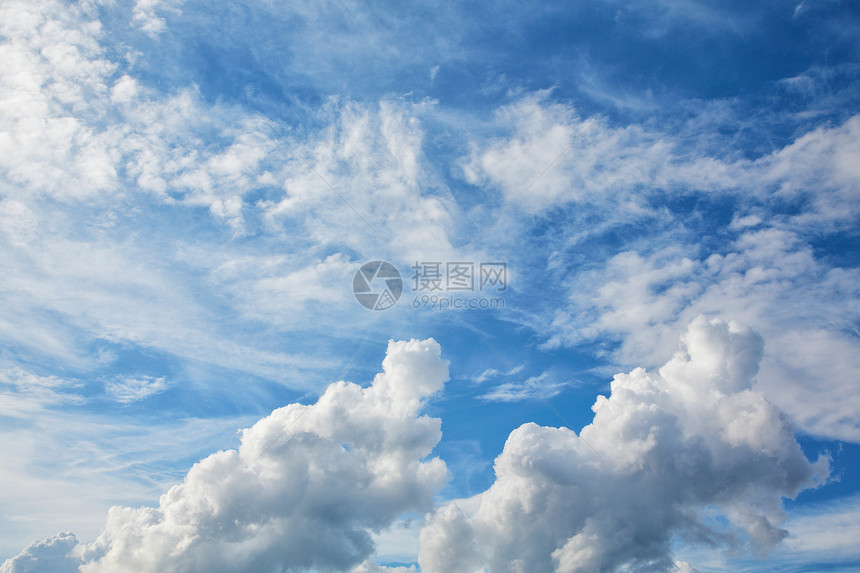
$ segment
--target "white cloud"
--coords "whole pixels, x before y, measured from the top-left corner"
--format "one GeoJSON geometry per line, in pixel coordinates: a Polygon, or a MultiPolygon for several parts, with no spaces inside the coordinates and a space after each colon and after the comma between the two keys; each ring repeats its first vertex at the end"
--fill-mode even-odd
{"type": "Polygon", "coordinates": [[[414,566],[406,567],[392,567],[382,566],[372,560],[368,559],[368,560],[350,570],[350,573],[416,573],[416,570],[414,566]]]}
{"type": "MultiPolygon", "coordinates": [[[[191,467],[182,484],[173,487],[161,497],[158,507],[111,508],[105,529],[93,544],[76,547],[83,573],[136,571],[266,571],[315,568],[344,570],[362,563],[374,551],[371,533],[384,530],[406,511],[425,511],[432,506],[432,497],[447,481],[447,468],[439,458],[426,459],[441,436],[440,420],[419,415],[427,398],[440,391],[448,377],[448,363],[440,358],[441,347],[431,339],[424,341],[390,342],[382,371],[367,389],[345,381],[332,384],[313,406],[294,404],[278,409],[243,432],[241,447],[213,454],[191,467]]],[[[363,570],[376,570],[366,564],[363,570]]]]}
{"type": "Polygon", "coordinates": [[[455,572],[470,572],[481,570],[481,557],[474,541],[475,533],[468,519],[455,502],[451,502],[436,510],[429,522],[421,530],[420,539],[419,563],[422,571],[433,573],[442,571],[455,572]]]}
{"type": "Polygon", "coordinates": [[[606,264],[573,277],[570,282],[571,306],[555,315],[553,342],[571,344],[613,336],[622,342],[614,358],[624,365],[642,363],[652,367],[671,356],[674,339],[695,316],[703,314],[753,325],[768,340],[759,389],[796,420],[806,432],[853,441],[860,440],[860,423],[856,417],[860,403],[850,381],[860,377],[857,338],[850,334],[857,315],[860,278],[856,269],[831,268],[815,258],[812,248],[805,244],[798,233],[774,227],[745,228],[724,254],[712,254],[702,261],[696,245],[685,248],[671,245],[646,256],[630,250],[614,256],[606,264]]]}
{"type": "Polygon", "coordinates": [[[550,428],[528,423],[513,431],[495,464],[496,480],[490,489],[461,509],[455,500],[439,509],[422,532],[419,562],[424,573],[485,570],[552,572],[663,569],[691,570],[689,565],[672,561],[670,545],[678,535],[688,543],[709,543],[737,549],[769,551],[786,536],[781,497],[794,497],[800,490],[822,483],[828,472],[828,460],[809,463],[794,438],[793,429],[781,412],[750,388],[762,354],[762,339],[756,334],[719,321],[699,319],[689,327],[681,350],[655,374],[640,368],[615,377],[610,397],[599,396],[593,407],[595,420],[578,435],[565,428],[550,428]],[[707,516],[715,510],[720,519],[707,516]]]}
{"type": "Polygon", "coordinates": [[[514,382],[507,382],[494,387],[479,397],[483,400],[493,402],[513,402],[531,399],[547,399],[560,393],[570,383],[551,379],[549,373],[544,372],[539,375],[530,377],[514,382]]]}
{"type": "Polygon", "coordinates": [[[794,142],[770,156],[751,165],[752,177],[760,176],[765,184],[776,189],[774,198],[804,203],[804,208],[790,219],[796,227],[828,231],[835,225],[849,225],[860,216],[860,168],[856,159],[860,153],[860,116],[854,116],[841,125],[834,127],[820,127],[800,137],[794,142]]]}
{"type": "MultiPolygon", "coordinates": [[[[233,257],[219,265],[210,272],[211,280],[235,298],[235,306],[245,319],[274,323],[282,326],[306,322],[309,318],[302,312],[325,307],[332,315],[343,316],[333,310],[354,309],[356,304],[351,289],[353,276],[360,265],[341,254],[334,254],[322,260],[313,260],[301,268],[295,257],[280,255],[251,255],[233,257]]],[[[318,324],[326,317],[315,317],[314,321],[318,324]]]]}
{"type": "Polygon", "coordinates": [[[415,260],[446,260],[455,252],[449,239],[456,210],[445,188],[435,181],[425,162],[422,147],[424,134],[419,117],[432,105],[428,103],[409,105],[387,101],[373,107],[332,100],[325,113],[329,127],[305,141],[288,141],[284,154],[286,165],[276,176],[283,182],[283,198],[263,205],[270,232],[276,233],[291,221],[301,224],[314,242],[324,246],[335,245],[361,251],[385,249],[397,262],[413,264],[415,260]]]}
{"type": "MultiPolygon", "coordinates": [[[[351,320],[348,276],[356,259],[381,249],[394,261],[449,258],[458,250],[454,237],[465,220],[424,154],[426,133],[420,121],[435,105],[387,100],[378,105],[330,100],[310,124],[325,126],[305,133],[226,103],[209,103],[193,85],[181,85],[166,95],[144,84],[125,45],[107,46],[98,15],[115,9],[115,3],[9,1],[0,3],[0,194],[0,342],[84,372],[100,360],[81,341],[106,340],[169,353],[182,359],[248,372],[292,385],[305,383],[299,369],[332,363],[331,357],[285,355],[307,341],[278,336],[310,324],[318,330],[351,320]],[[384,238],[381,242],[360,217],[365,217],[384,238]]],[[[695,249],[679,248],[612,259],[606,284],[596,279],[591,292],[607,287],[582,316],[582,300],[556,326],[557,340],[567,344],[608,335],[623,338],[624,361],[670,353],[678,330],[697,312],[745,319],[768,336],[769,345],[759,386],[809,431],[857,440],[856,404],[851,384],[860,370],[856,341],[838,330],[851,321],[837,316],[830,291],[846,293],[847,306],[856,305],[855,272],[829,269],[811,255],[798,231],[850,224],[856,217],[858,119],[809,133],[785,149],[756,161],[734,161],[683,152],[677,136],[642,127],[613,128],[608,121],[587,118],[539,93],[499,110],[498,125],[512,126],[505,137],[478,142],[463,164],[469,182],[501,189],[503,199],[512,202],[553,159],[558,160],[519,200],[526,210],[536,212],[573,201],[609,205],[608,219],[653,212],[636,192],[641,186],[726,192],[767,204],[767,194],[809,207],[779,223],[758,215],[737,214],[733,230],[743,234],[731,252],[703,262],[695,249]],[[569,314],[583,317],[574,333],[569,314]]],[[[330,17],[344,12],[342,2],[295,7],[294,11],[313,23],[297,37],[312,40],[338,35],[363,54],[386,44],[389,61],[404,59],[383,30],[398,17],[364,28],[375,12],[349,5],[357,23],[330,17]]],[[[3,410],[19,420],[39,411],[41,428],[50,423],[47,409],[81,402],[65,381],[8,370],[3,410]]],[[[181,4],[172,0],[134,0],[131,22],[153,37],[164,31],[166,15],[181,4]]],[[[117,378],[107,388],[121,401],[140,399],[164,388],[163,379],[117,378]]],[[[295,60],[321,62],[335,51],[327,41],[296,41],[295,60]]],[[[509,400],[549,391],[538,378],[524,387],[509,383],[489,392],[509,400]]],[[[39,434],[9,433],[13,451],[25,444],[41,462],[49,453],[36,453],[39,434]]],[[[24,474],[11,479],[6,468],[4,490],[23,492],[24,474]]],[[[55,497],[79,498],[76,491],[41,482],[55,497]]],[[[100,459],[98,445],[75,461],[100,459]]],[[[61,453],[61,439],[45,450],[61,453]]]]}
{"type": "MultiPolygon", "coordinates": [[[[193,84],[162,94],[137,79],[135,68],[105,46],[97,11],[46,0],[40,3],[10,2],[3,5],[4,46],[9,64],[0,71],[0,174],[4,175],[0,191],[8,195],[0,215],[16,224],[3,228],[15,246],[0,261],[16,271],[6,279],[22,303],[0,310],[0,335],[67,360],[79,360],[82,353],[73,342],[94,335],[199,357],[202,349],[223,346],[203,359],[271,375],[289,358],[276,351],[257,351],[234,339],[244,331],[215,335],[210,319],[227,308],[246,319],[267,321],[280,329],[314,321],[304,305],[349,301],[347,271],[364,252],[400,263],[450,258],[454,250],[448,237],[456,210],[445,189],[426,171],[422,149],[424,133],[419,119],[433,104],[384,101],[376,106],[330,100],[319,113],[319,131],[292,134],[287,126],[232,105],[206,102],[193,84]],[[216,225],[208,242],[187,225],[205,211],[216,225]],[[205,305],[197,295],[212,277],[219,281],[212,305],[205,305]],[[252,237],[256,248],[246,250],[229,240],[252,237]],[[140,226],[169,220],[182,222],[144,231],[140,226]],[[36,317],[48,310],[58,323],[49,326],[36,317]],[[178,276],[174,271],[188,263],[197,274],[178,276]],[[219,272],[232,266],[246,269],[244,276],[219,272]],[[67,56],[46,59],[45,51],[67,56]],[[234,338],[229,345],[219,341],[222,336],[234,338]]],[[[148,21],[175,2],[137,1],[134,15],[148,21]]],[[[342,325],[344,315],[331,319],[342,325]]]]}
{"type": "Polygon", "coordinates": [[[731,188],[738,176],[733,165],[704,155],[683,150],[683,141],[679,136],[635,125],[613,127],[599,117],[584,118],[571,106],[549,101],[550,92],[539,92],[522,98],[498,109],[495,122],[502,134],[495,138],[473,142],[471,154],[461,163],[464,174],[469,183],[500,189],[505,200],[531,212],[538,212],[569,203],[602,205],[611,209],[603,215],[614,219],[630,219],[649,209],[643,189],[659,188],[674,192],[690,187],[702,192],[731,188]]]}
{"type": "Polygon", "coordinates": [[[0,565],[0,573],[54,573],[78,573],[77,565],[70,554],[77,545],[77,538],[72,533],[61,533],[42,542],[35,541],[18,555],[0,565]]]}
{"type": "Polygon", "coordinates": [[[785,526],[791,531],[782,544],[763,562],[744,558],[739,555],[722,555],[706,547],[680,547],[678,552],[683,558],[696,563],[701,573],[745,572],[750,573],[781,571],[796,571],[800,564],[806,564],[805,568],[832,571],[855,571],[860,555],[856,540],[860,534],[860,499],[856,494],[839,499],[799,505],[788,513],[789,520],[785,526]]]}
{"type": "Polygon", "coordinates": [[[511,369],[506,372],[502,372],[494,368],[487,369],[477,376],[472,379],[475,384],[482,384],[488,380],[497,378],[503,376],[511,376],[519,374],[524,369],[525,365],[521,364],[511,369]]]}
{"type": "Polygon", "coordinates": [[[69,4],[47,0],[40,2],[4,2],[0,8],[0,28],[4,65],[0,71],[0,191],[5,197],[0,204],[0,260],[5,270],[0,280],[0,335],[6,342],[78,368],[89,366],[81,340],[103,337],[191,355],[221,345],[209,358],[227,357],[234,366],[280,362],[283,367],[283,355],[219,341],[205,311],[191,292],[194,283],[167,270],[175,255],[171,239],[159,246],[150,230],[139,235],[148,211],[177,202],[169,195],[184,177],[200,171],[211,182],[207,189],[180,188],[185,214],[202,205],[217,219],[226,221],[234,235],[243,232],[242,194],[256,185],[256,169],[264,150],[273,147],[266,135],[267,123],[247,114],[203,105],[190,88],[160,99],[127,74],[114,81],[112,76],[119,65],[107,57],[97,10],[87,3],[69,4]],[[220,145],[206,145],[201,133],[218,133],[220,145]]]}
{"type": "Polygon", "coordinates": [[[5,399],[0,404],[0,415],[19,418],[26,418],[47,407],[65,404],[75,404],[83,402],[84,398],[74,391],[79,389],[80,383],[75,381],[61,379],[55,376],[40,376],[24,370],[18,366],[0,370],[0,391],[5,399]]]}
{"type": "Polygon", "coordinates": [[[494,368],[490,368],[485,370],[477,376],[473,378],[473,382],[477,384],[481,384],[489,380],[497,377],[503,373],[494,368]]]}
{"type": "MultiPolygon", "coordinates": [[[[138,78],[133,58],[109,46],[98,16],[117,7],[43,2],[7,2],[0,8],[5,65],[0,73],[0,191],[7,196],[0,209],[0,246],[5,233],[11,248],[0,250],[0,264],[12,271],[1,277],[0,334],[3,340],[77,368],[90,368],[92,360],[80,341],[99,338],[157,349],[174,355],[282,380],[309,361],[284,354],[289,345],[274,341],[260,345],[258,321],[267,322],[280,334],[297,326],[319,325],[318,304],[350,303],[348,269],[367,253],[399,263],[453,258],[450,237],[457,211],[447,192],[426,167],[420,118],[433,104],[384,101],[376,106],[330,100],[319,113],[319,131],[300,134],[277,122],[229,104],[207,102],[192,84],[162,94],[138,78]],[[223,316],[236,316],[238,324],[224,325],[223,316]],[[245,275],[230,274],[229,268],[244,268],[245,275]],[[382,235],[382,241],[362,218],[382,235]]],[[[141,0],[134,4],[134,18],[155,31],[161,14],[179,3],[141,0]]],[[[324,314],[334,324],[354,320],[348,311],[324,314]]]]}
{"type": "MultiPolygon", "coordinates": [[[[271,393],[271,385],[320,385],[302,371],[328,372],[339,362],[332,343],[316,346],[311,337],[348,336],[357,306],[348,287],[362,253],[379,250],[377,238],[295,153],[296,149],[388,237],[398,237],[391,259],[407,259],[417,252],[448,252],[448,205],[422,172],[422,104],[334,104],[320,112],[321,124],[334,123],[308,135],[289,132],[286,127],[234,105],[207,102],[194,85],[181,85],[163,94],[142,79],[129,46],[109,42],[128,30],[103,30],[98,17],[115,26],[126,5],[14,0],[0,3],[0,246],[0,343],[15,355],[43,365],[48,372],[74,371],[80,379],[108,379],[106,391],[122,403],[141,399],[163,389],[167,380],[116,375],[110,353],[94,347],[107,345],[175,359],[179,376],[174,382],[186,395],[201,392],[207,405],[226,394],[240,409],[271,393]],[[273,205],[297,190],[307,191],[309,200],[296,214],[273,214],[273,205]],[[211,371],[230,370],[253,386],[202,384],[211,371]]],[[[71,385],[9,384],[3,379],[3,436],[8,462],[1,472],[4,512],[0,526],[4,552],[21,548],[20,537],[41,536],[74,519],[78,533],[90,534],[109,500],[137,501],[177,476],[163,468],[200,451],[189,442],[216,439],[204,420],[160,420],[153,428],[142,428],[136,420],[116,420],[113,408],[99,416],[72,408],[85,401],[71,385]],[[183,433],[183,439],[162,439],[173,432],[183,433]]],[[[139,1],[134,5],[134,22],[153,34],[175,3],[139,1]]],[[[236,420],[217,419],[218,444],[227,444],[220,431],[236,420]]]]}
{"type": "Polygon", "coordinates": [[[108,394],[117,401],[123,403],[129,403],[139,401],[158,393],[164,391],[167,387],[163,377],[141,376],[122,376],[105,384],[105,389],[108,394]]]}
{"type": "Polygon", "coordinates": [[[0,73],[0,168],[7,182],[21,186],[31,192],[45,192],[63,198],[85,198],[112,189],[116,182],[116,138],[112,133],[89,124],[105,111],[101,103],[107,94],[106,79],[116,66],[104,57],[97,39],[101,32],[100,22],[86,13],[86,6],[65,6],[55,2],[12,2],[0,5],[0,33],[5,40],[0,49],[4,65],[0,73]]]}
{"type": "Polygon", "coordinates": [[[723,34],[727,32],[734,34],[743,34],[753,30],[755,19],[749,12],[740,14],[723,5],[693,0],[672,1],[662,0],[655,2],[620,2],[616,0],[604,0],[607,4],[620,6],[615,18],[623,21],[629,18],[644,26],[638,29],[647,37],[660,38],[681,27],[695,29],[697,34],[723,34]]]}
{"type": "MultiPolygon", "coordinates": [[[[649,204],[649,196],[658,191],[680,196],[702,193],[718,193],[737,198],[750,207],[771,207],[775,204],[798,206],[798,214],[786,217],[794,230],[832,231],[834,226],[849,226],[860,214],[857,188],[860,178],[855,158],[860,152],[860,116],[851,117],[841,125],[820,127],[801,136],[787,146],[755,159],[743,159],[707,142],[715,119],[706,119],[681,133],[661,131],[645,126],[614,127],[598,117],[585,118],[569,105],[550,101],[550,92],[540,92],[520,98],[497,111],[495,124],[501,134],[496,137],[472,142],[472,151],[462,162],[463,175],[470,183],[500,189],[505,200],[534,213],[572,203],[602,206],[602,217],[614,221],[629,221],[647,213],[655,218],[660,212],[649,204]]],[[[588,225],[592,233],[605,225],[588,225]]]]}
{"type": "Polygon", "coordinates": [[[860,496],[855,495],[847,498],[801,508],[792,513],[790,524],[791,532],[777,557],[796,563],[801,562],[821,562],[860,561],[860,550],[855,542],[860,536],[860,496]]]}
{"type": "Polygon", "coordinates": [[[94,538],[103,526],[105,511],[120,498],[130,503],[143,503],[180,479],[188,459],[198,459],[201,454],[212,450],[214,444],[233,444],[236,440],[236,428],[248,423],[248,418],[223,418],[212,420],[168,418],[153,427],[148,416],[138,419],[127,415],[118,420],[112,411],[93,413],[86,384],[79,380],[39,375],[14,366],[0,369],[0,441],[3,445],[3,462],[0,466],[0,488],[2,492],[3,518],[0,522],[0,555],[10,556],[31,540],[61,529],[72,528],[84,538],[94,538]]]}
{"type": "Polygon", "coordinates": [[[133,8],[132,19],[132,23],[138,26],[142,30],[152,37],[155,37],[166,28],[166,20],[158,13],[167,11],[176,14],[180,13],[178,6],[182,4],[182,0],[136,0],[133,8]]]}

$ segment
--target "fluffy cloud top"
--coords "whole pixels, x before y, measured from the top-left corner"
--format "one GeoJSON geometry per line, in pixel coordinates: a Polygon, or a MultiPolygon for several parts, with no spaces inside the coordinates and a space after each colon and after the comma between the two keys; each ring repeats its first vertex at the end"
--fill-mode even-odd
{"type": "Polygon", "coordinates": [[[785,416],[751,387],[764,347],[759,335],[723,322],[699,318],[689,327],[681,350],[655,374],[640,368],[615,376],[610,397],[599,396],[593,407],[595,418],[578,436],[568,428],[550,428],[528,423],[513,431],[495,465],[496,481],[476,499],[441,507],[421,532],[420,566],[425,573],[464,571],[580,572],[690,569],[673,561],[670,548],[673,539],[766,552],[786,536],[781,500],[824,480],[829,472],[827,458],[811,464],[805,457],[785,416]]]}
{"type": "Polygon", "coordinates": [[[373,551],[372,533],[389,526],[397,516],[408,510],[429,510],[433,494],[447,481],[447,468],[439,458],[425,459],[441,437],[440,420],[418,414],[427,398],[441,390],[448,377],[448,366],[436,341],[390,342],[382,371],[368,388],[342,381],[330,385],[315,405],[292,404],[279,409],[244,432],[238,450],[220,451],[195,464],[183,480],[161,497],[158,507],[112,507],[104,530],[94,544],[74,547],[75,558],[64,559],[75,539],[61,536],[31,547],[5,564],[2,572],[45,571],[39,556],[50,554],[69,567],[78,559],[83,573],[230,571],[345,570],[362,563],[373,551]]]}
{"type": "Polygon", "coordinates": [[[42,542],[35,541],[18,555],[0,565],[0,573],[36,573],[41,572],[62,573],[76,573],[78,569],[74,559],[70,557],[78,542],[75,536],[70,533],[61,533],[42,542]]]}

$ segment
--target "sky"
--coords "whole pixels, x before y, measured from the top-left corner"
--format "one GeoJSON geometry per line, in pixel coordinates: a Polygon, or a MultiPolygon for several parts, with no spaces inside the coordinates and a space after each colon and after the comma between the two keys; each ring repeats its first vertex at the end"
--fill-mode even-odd
{"type": "Polygon", "coordinates": [[[479,573],[856,571],[860,566],[860,106],[860,5],[844,0],[484,2],[105,0],[0,0],[0,573],[242,572],[479,573]]]}

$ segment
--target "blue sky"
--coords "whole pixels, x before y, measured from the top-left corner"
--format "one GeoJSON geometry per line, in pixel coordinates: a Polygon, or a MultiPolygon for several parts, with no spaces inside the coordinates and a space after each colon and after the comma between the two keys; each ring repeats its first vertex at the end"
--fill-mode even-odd
{"type": "Polygon", "coordinates": [[[31,571],[37,557],[52,571],[196,570],[421,571],[850,571],[859,567],[860,501],[860,250],[860,9],[844,1],[765,2],[639,1],[412,3],[133,0],[1,1],[0,8],[0,439],[0,572],[31,571]],[[470,263],[505,263],[505,291],[442,289],[447,304],[485,304],[493,308],[441,309],[413,284],[415,263],[470,263]],[[353,297],[353,275],[368,261],[388,261],[402,273],[404,292],[391,309],[368,311],[353,297]],[[315,500],[337,498],[336,510],[315,500]]]}

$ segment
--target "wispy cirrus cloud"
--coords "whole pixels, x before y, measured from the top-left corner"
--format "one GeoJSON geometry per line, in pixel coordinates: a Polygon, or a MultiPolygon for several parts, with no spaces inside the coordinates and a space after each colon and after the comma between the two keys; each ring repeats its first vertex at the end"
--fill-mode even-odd
{"type": "Polygon", "coordinates": [[[121,403],[129,403],[139,401],[159,393],[165,390],[167,386],[163,377],[157,377],[145,376],[135,377],[123,376],[109,382],[105,385],[105,390],[109,396],[121,403]]]}
{"type": "Polygon", "coordinates": [[[856,495],[837,501],[827,501],[805,507],[796,507],[789,512],[789,520],[785,526],[791,531],[783,543],[770,555],[766,564],[739,556],[728,556],[719,554],[704,548],[680,548],[682,558],[694,562],[701,573],[720,573],[734,571],[753,573],[768,571],[783,572],[796,571],[800,562],[824,570],[846,572],[853,570],[860,558],[854,542],[860,528],[860,513],[856,495]]]}
{"type": "Polygon", "coordinates": [[[491,402],[515,402],[533,399],[547,399],[557,395],[566,387],[570,385],[568,382],[553,380],[551,374],[546,372],[537,375],[511,382],[505,382],[492,387],[485,393],[479,396],[480,399],[491,402]]]}

